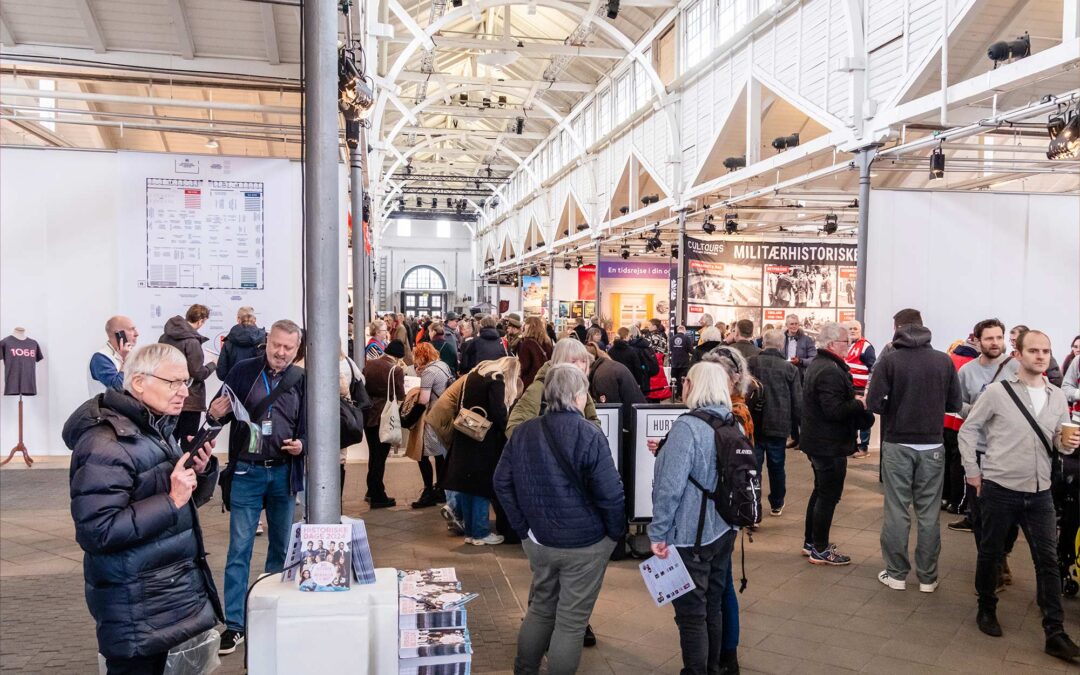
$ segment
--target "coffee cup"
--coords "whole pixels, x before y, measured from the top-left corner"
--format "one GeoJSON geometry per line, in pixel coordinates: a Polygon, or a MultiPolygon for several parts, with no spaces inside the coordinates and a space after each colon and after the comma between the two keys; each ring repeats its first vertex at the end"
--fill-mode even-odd
{"type": "Polygon", "coordinates": [[[1061,430],[1061,440],[1063,445],[1069,446],[1078,435],[1080,435],[1080,424],[1070,422],[1062,423],[1061,430]]]}

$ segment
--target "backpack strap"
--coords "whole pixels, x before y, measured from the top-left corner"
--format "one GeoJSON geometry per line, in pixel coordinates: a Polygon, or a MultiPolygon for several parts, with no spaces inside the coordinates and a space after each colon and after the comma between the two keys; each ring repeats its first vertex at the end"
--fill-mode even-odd
{"type": "MultiPolygon", "coordinates": [[[[693,552],[696,560],[700,553],[708,502],[715,497],[716,491],[707,489],[692,476],[688,476],[689,480],[692,485],[702,492],[701,502],[693,552]]],[[[724,426],[722,420],[700,409],[695,409],[687,414],[708,423],[714,432],[714,456],[716,452],[716,434],[719,428],[724,426]]],[[[718,483],[720,467],[717,465],[718,483]]]]}
{"type": "Polygon", "coordinates": [[[1038,424],[1027,408],[1019,398],[1012,386],[1006,381],[1002,381],[1001,384],[1004,388],[1016,406],[1023,415],[1041,442],[1050,458],[1052,463],[1057,459],[1056,453],[1051,444],[1046,438],[1038,424]]]}

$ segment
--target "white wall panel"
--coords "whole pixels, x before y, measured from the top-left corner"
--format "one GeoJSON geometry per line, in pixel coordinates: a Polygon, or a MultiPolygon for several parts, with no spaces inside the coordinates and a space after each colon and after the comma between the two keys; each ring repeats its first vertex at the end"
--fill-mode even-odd
{"type": "Polygon", "coordinates": [[[921,310],[926,324],[934,333],[934,346],[940,349],[967,335],[978,320],[996,316],[1009,326],[1022,323],[1050,334],[1056,355],[1062,358],[1080,323],[1080,197],[1048,194],[955,193],[875,190],[871,196],[866,327],[867,336],[880,347],[891,338],[891,316],[898,310],[910,306],[921,310]]]}

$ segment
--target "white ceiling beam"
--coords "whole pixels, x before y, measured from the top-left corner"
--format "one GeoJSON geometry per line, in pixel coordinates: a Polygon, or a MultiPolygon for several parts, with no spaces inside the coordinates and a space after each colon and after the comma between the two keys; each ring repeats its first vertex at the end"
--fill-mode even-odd
{"type": "Polygon", "coordinates": [[[140,105],[155,105],[165,107],[171,107],[228,110],[236,112],[259,112],[288,115],[299,115],[299,108],[287,106],[261,105],[200,100],[104,94],[67,91],[50,91],[31,88],[11,87],[0,87],[0,96],[38,98],[65,100],[91,101],[105,103],[140,105]]]}
{"type": "MultiPolygon", "coordinates": [[[[295,63],[272,65],[264,60],[204,57],[196,57],[190,60],[178,60],[174,52],[160,53],[111,51],[104,54],[94,56],[93,60],[108,66],[133,67],[145,70],[167,72],[190,72],[194,74],[217,73],[225,75],[241,75],[299,81],[299,65],[295,63]]],[[[34,63],[40,67],[40,58],[63,60],[86,60],[92,52],[88,49],[29,45],[24,44],[4,49],[3,58],[4,62],[32,62],[20,57],[34,57],[34,63]]]]}
{"type": "MultiPolygon", "coordinates": [[[[411,126],[406,126],[401,129],[399,134],[415,133],[437,138],[442,134],[437,132],[446,130],[411,126]]],[[[454,131],[467,131],[470,135],[479,138],[494,139],[508,133],[504,131],[470,129],[464,129],[460,128],[454,131]]],[[[542,140],[547,137],[547,134],[538,132],[524,132],[521,134],[510,134],[514,138],[528,140],[542,140]]]]}
{"type": "MultiPolygon", "coordinates": [[[[91,127],[98,136],[102,148],[111,150],[116,149],[116,145],[111,136],[111,132],[105,127],[95,126],[91,127]]],[[[97,119],[96,115],[101,112],[100,108],[95,102],[87,101],[86,105],[91,114],[91,119],[97,119]]],[[[77,85],[81,91],[88,93],[94,93],[93,89],[93,85],[88,82],[78,82],[77,85]]]]}
{"type": "Polygon", "coordinates": [[[25,132],[38,138],[55,147],[70,148],[76,147],[75,144],[49,130],[37,122],[26,119],[22,119],[16,120],[8,119],[8,121],[25,132]]]}
{"type": "Polygon", "coordinates": [[[168,9],[171,17],[180,55],[185,59],[190,60],[194,58],[195,48],[192,34],[183,4],[183,0],[167,0],[168,9]]]}
{"type": "Polygon", "coordinates": [[[75,0],[76,9],[80,16],[90,44],[95,53],[105,53],[107,48],[99,22],[90,3],[90,0],[75,0]]]}
{"type": "MultiPolygon", "coordinates": [[[[677,0],[620,0],[620,9],[629,7],[647,9],[669,9],[678,5],[677,0]]],[[[569,0],[572,4],[585,5],[589,5],[591,0],[569,0]]]]}
{"type": "Polygon", "coordinates": [[[260,4],[260,10],[262,26],[267,59],[270,64],[275,65],[280,64],[279,46],[278,41],[276,24],[273,5],[269,4],[260,4]]]}
{"type": "MultiPolygon", "coordinates": [[[[560,43],[553,43],[522,41],[523,46],[518,46],[519,41],[510,41],[455,37],[437,36],[435,40],[435,49],[445,49],[494,50],[517,53],[526,57],[546,59],[554,55],[566,55],[617,60],[624,58],[627,51],[617,48],[610,48],[568,45],[560,43]]],[[[390,39],[389,43],[406,44],[413,41],[408,37],[396,37],[390,39]]]]}
{"type": "Polygon", "coordinates": [[[390,9],[398,18],[404,24],[406,28],[413,37],[412,39],[420,42],[424,49],[429,51],[433,49],[435,45],[432,40],[412,17],[407,10],[405,10],[397,0],[388,0],[388,5],[390,9]]]}
{"type": "Polygon", "coordinates": [[[17,42],[13,35],[3,14],[2,8],[0,8],[0,43],[7,47],[13,47],[17,45],[17,42]]]}
{"type": "MultiPolygon", "coordinates": [[[[523,116],[535,121],[536,117],[528,117],[534,111],[527,111],[519,106],[508,105],[504,108],[476,108],[465,106],[438,106],[432,105],[425,108],[421,113],[451,115],[457,117],[482,118],[512,119],[523,116]]],[[[541,119],[549,119],[545,114],[541,119]]]]}
{"type": "Polygon", "coordinates": [[[473,84],[490,86],[494,89],[506,88],[515,89],[531,89],[535,87],[546,91],[587,93],[594,91],[595,86],[591,84],[568,81],[550,82],[543,80],[507,79],[488,78],[453,75],[442,73],[430,74],[412,71],[405,71],[398,78],[398,82],[421,82],[438,77],[441,81],[451,84],[473,84]]]}

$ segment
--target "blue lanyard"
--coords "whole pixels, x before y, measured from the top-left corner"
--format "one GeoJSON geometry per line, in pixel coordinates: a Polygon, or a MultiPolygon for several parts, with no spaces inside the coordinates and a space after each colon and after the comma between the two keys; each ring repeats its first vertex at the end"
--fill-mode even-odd
{"type": "MultiPolygon", "coordinates": [[[[277,387],[280,383],[280,380],[276,381],[272,388],[266,374],[264,369],[261,373],[262,378],[266,389],[267,395],[270,395],[273,389],[277,387]]],[[[271,404],[267,410],[267,418],[269,419],[272,414],[273,404],[271,404]]]]}

